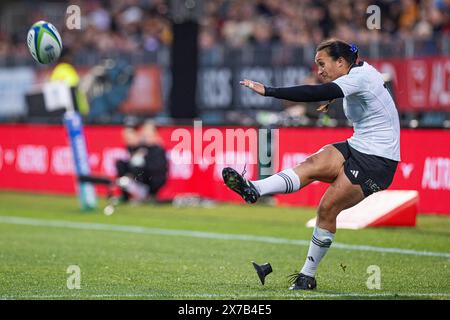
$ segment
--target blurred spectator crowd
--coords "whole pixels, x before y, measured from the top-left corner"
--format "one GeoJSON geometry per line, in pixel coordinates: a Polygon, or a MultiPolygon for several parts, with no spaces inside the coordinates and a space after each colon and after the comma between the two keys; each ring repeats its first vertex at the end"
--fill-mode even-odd
{"type": "MultiPolygon", "coordinates": [[[[328,37],[336,37],[363,45],[376,41],[393,43],[397,39],[410,39],[427,40],[443,34],[450,35],[450,0],[381,0],[375,1],[361,0],[355,1],[343,0],[202,0],[203,12],[199,20],[201,28],[199,42],[202,48],[206,49],[225,44],[237,48],[252,44],[263,47],[278,44],[293,47],[316,44],[328,37]],[[368,15],[366,11],[369,5],[377,5],[381,10],[381,30],[369,30],[366,25],[368,15]]],[[[92,50],[103,53],[116,49],[128,52],[141,51],[156,51],[162,46],[171,45],[172,38],[170,9],[173,4],[168,0],[87,0],[57,1],[28,1],[3,1],[0,5],[1,12],[0,33],[0,58],[10,55],[28,55],[25,41],[26,33],[33,22],[43,19],[52,21],[60,31],[65,45],[76,50],[92,50]],[[81,31],[67,29],[64,21],[67,17],[66,8],[70,5],[78,5],[81,9],[81,31]]],[[[184,2],[179,0],[177,6],[184,2]]]]}
{"type": "Polygon", "coordinates": [[[0,4],[2,14],[0,26],[0,58],[13,54],[28,54],[25,40],[28,29],[35,21],[44,20],[52,22],[60,32],[64,46],[69,48],[75,53],[82,50],[96,51],[101,54],[116,50],[128,52],[134,52],[139,50],[150,51],[156,51],[162,46],[170,45],[172,38],[171,24],[168,18],[169,4],[166,0],[73,0],[69,1],[11,1],[0,4]],[[78,5],[81,11],[81,30],[67,28],[66,20],[70,15],[65,12],[70,5],[78,5]]]}
{"type": "Polygon", "coordinates": [[[411,38],[418,39],[429,39],[442,33],[450,34],[450,0],[381,0],[375,1],[361,0],[355,1],[343,0],[275,0],[234,1],[220,0],[205,2],[206,12],[201,22],[203,27],[202,31],[201,42],[204,47],[210,46],[215,42],[224,42],[237,47],[252,43],[263,46],[275,43],[293,47],[320,43],[324,39],[330,37],[336,37],[349,42],[354,42],[362,45],[377,41],[411,38]],[[381,30],[368,30],[366,22],[368,17],[367,8],[371,5],[376,5],[380,8],[381,30]]]}

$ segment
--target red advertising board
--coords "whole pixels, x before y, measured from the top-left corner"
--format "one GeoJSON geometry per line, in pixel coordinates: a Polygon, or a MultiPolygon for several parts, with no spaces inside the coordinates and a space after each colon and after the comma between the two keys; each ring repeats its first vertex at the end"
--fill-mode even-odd
{"type": "Polygon", "coordinates": [[[198,127],[169,127],[161,128],[160,132],[168,152],[170,178],[166,186],[161,191],[160,198],[169,199],[179,194],[190,193],[218,201],[234,201],[239,203],[243,200],[239,196],[225,187],[221,174],[223,167],[230,166],[240,171],[247,170],[246,177],[253,180],[258,176],[257,167],[257,152],[254,148],[257,144],[257,130],[253,128],[210,128],[206,127],[202,128],[198,127]]]}
{"type": "MultiPolygon", "coordinates": [[[[210,128],[176,127],[164,127],[159,129],[169,160],[169,181],[159,194],[161,199],[170,199],[178,195],[187,193],[222,201],[240,201],[239,197],[231,191],[224,187],[221,175],[222,167],[232,166],[242,171],[246,162],[247,177],[253,179],[257,176],[256,153],[251,151],[248,143],[241,149],[236,141],[219,140],[224,137],[227,130],[236,137],[242,137],[246,130],[257,131],[253,129],[227,128],[214,129],[210,128]],[[215,159],[208,162],[211,153],[215,159]]],[[[44,125],[0,125],[0,189],[63,194],[75,194],[75,180],[71,153],[64,127],[44,125]]],[[[120,126],[104,127],[86,126],[85,131],[91,171],[95,174],[115,177],[116,173],[115,162],[118,159],[128,158],[128,154],[123,145],[120,126]]]]}
{"type": "MultiPolygon", "coordinates": [[[[190,193],[220,201],[242,201],[236,194],[224,187],[220,173],[224,166],[230,166],[242,171],[246,162],[246,178],[255,179],[258,175],[255,162],[256,154],[248,142],[242,148],[223,137],[230,136],[241,137],[257,131],[252,128],[221,128],[161,127],[159,131],[165,146],[170,165],[169,181],[160,193],[160,199],[169,199],[181,194],[190,193]],[[212,155],[215,162],[208,162],[212,155]],[[220,152],[224,161],[220,161],[220,152]]],[[[64,128],[60,126],[36,125],[0,125],[0,189],[65,194],[75,194],[75,179],[73,173],[72,157],[64,128]]],[[[419,191],[419,212],[424,213],[450,214],[450,130],[416,130],[402,129],[401,134],[401,161],[390,189],[419,191]]],[[[352,128],[284,128],[279,130],[278,169],[291,168],[322,147],[327,144],[345,140],[352,135],[352,128]]],[[[93,173],[114,177],[116,173],[114,164],[116,159],[128,157],[127,153],[123,146],[120,126],[101,127],[87,126],[85,130],[90,163],[93,173]]],[[[296,193],[276,196],[280,205],[296,205],[317,206],[328,184],[316,182],[296,193]]]]}
{"type": "MultiPolygon", "coordinates": [[[[395,190],[417,190],[419,194],[419,212],[424,213],[450,214],[450,130],[423,130],[401,129],[401,156],[402,160],[399,164],[395,177],[390,189],[395,190]]],[[[279,154],[280,168],[284,169],[292,167],[327,144],[345,140],[352,135],[352,129],[289,128],[279,130],[279,154]]],[[[316,182],[296,193],[277,196],[278,203],[286,205],[298,205],[317,206],[328,185],[324,183],[316,182]]]]}
{"type": "Polygon", "coordinates": [[[445,56],[441,57],[431,57],[404,59],[368,60],[379,72],[390,74],[393,80],[397,106],[402,110],[426,110],[433,109],[450,110],[450,57],[445,56]]]}

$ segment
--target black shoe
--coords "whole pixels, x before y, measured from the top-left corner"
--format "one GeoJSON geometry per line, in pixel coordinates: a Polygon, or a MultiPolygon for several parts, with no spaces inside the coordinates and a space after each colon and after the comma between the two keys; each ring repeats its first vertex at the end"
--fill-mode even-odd
{"type": "Polygon", "coordinates": [[[255,203],[260,196],[259,192],[256,189],[254,185],[235,170],[229,167],[222,169],[222,176],[225,183],[228,187],[237,193],[248,203],[255,203]]]}
{"type": "Polygon", "coordinates": [[[271,263],[268,263],[261,265],[256,264],[253,260],[252,263],[255,269],[262,284],[263,286],[265,282],[265,277],[272,272],[272,268],[270,264],[271,263]]]}
{"type": "Polygon", "coordinates": [[[292,275],[290,275],[292,283],[292,284],[289,289],[290,290],[312,290],[316,288],[317,284],[315,278],[313,277],[308,276],[301,273],[296,273],[292,275]]]}

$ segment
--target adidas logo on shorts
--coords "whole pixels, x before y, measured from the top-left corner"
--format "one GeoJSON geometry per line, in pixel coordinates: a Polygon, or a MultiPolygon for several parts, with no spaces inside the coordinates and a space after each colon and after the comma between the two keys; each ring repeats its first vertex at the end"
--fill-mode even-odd
{"type": "Polygon", "coordinates": [[[359,171],[355,170],[350,170],[350,171],[354,176],[356,179],[359,173],[359,171]]]}

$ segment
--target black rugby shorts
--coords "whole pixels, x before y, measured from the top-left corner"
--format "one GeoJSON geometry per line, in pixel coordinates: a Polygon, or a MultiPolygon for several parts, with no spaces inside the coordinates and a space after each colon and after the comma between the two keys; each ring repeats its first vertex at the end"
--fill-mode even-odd
{"type": "Polygon", "coordinates": [[[341,152],[345,159],[344,166],[344,171],[346,175],[352,183],[360,185],[366,198],[367,197],[376,192],[387,189],[391,184],[395,174],[398,162],[393,160],[378,156],[361,153],[350,146],[347,141],[336,143],[332,145],[341,152]]]}

